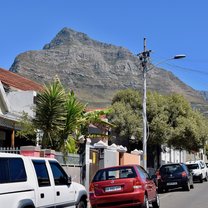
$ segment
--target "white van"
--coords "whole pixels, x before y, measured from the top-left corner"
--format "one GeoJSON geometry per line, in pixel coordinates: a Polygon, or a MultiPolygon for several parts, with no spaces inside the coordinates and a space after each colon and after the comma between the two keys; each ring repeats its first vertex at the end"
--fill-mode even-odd
{"type": "Polygon", "coordinates": [[[32,157],[27,157],[15,154],[0,153],[0,207],[9,208],[33,208],[62,207],[85,208],[87,207],[87,193],[85,187],[80,184],[71,181],[71,179],[65,172],[58,162],[54,159],[50,158],[32,157]]]}

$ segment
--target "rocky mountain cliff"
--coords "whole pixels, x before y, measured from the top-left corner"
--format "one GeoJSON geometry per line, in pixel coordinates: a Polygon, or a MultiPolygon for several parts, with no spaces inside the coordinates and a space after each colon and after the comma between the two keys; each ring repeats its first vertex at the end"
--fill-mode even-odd
{"type": "MultiPolygon", "coordinates": [[[[63,85],[68,89],[74,90],[77,96],[82,102],[87,103],[91,107],[96,107],[100,108],[108,106],[111,102],[111,100],[116,91],[127,88],[142,89],[142,80],[141,67],[139,59],[127,49],[109,44],[103,43],[89,38],[86,34],[67,28],[63,28],[50,43],[45,45],[42,50],[36,51],[28,51],[21,54],[16,57],[14,62],[9,70],[42,84],[51,82],[56,75],[58,75],[63,85]]],[[[175,92],[182,94],[194,105],[202,106],[206,106],[207,102],[200,93],[185,84],[172,74],[172,73],[160,68],[155,68],[148,72],[147,81],[147,86],[148,90],[154,90],[164,94],[175,92]]]]}

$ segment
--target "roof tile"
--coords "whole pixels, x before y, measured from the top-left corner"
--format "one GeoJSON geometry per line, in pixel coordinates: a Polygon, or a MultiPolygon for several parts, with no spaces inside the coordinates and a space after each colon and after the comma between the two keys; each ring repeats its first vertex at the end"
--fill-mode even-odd
{"type": "Polygon", "coordinates": [[[25,91],[30,90],[37,91],[41,91],[43,88],[43,86],[35,82],[17,74],[13,72],[0,68],[0,81],[3,83],[8,85],[9,86],[25,91]]]}

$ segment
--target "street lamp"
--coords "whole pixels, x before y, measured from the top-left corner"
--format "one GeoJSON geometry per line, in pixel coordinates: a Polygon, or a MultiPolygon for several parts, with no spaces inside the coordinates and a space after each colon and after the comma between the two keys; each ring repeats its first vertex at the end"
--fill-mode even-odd
{"type": "MultiPolygon", "coordinates": [[[[144,38],[144,51],[138,55],[140,59],[142,67],[143,81],[143,111],[142,115],[143,119],[143,167],[146,171],[147,169],[147,123],[146,106],[146,75],[148,71],[154,68],[155,67],[153,67],[149,69],[147,67],[147,63],[150,62],[150,56],[151,50],[146,50],[146,38],[144,38]]],[[[154,65],[156,66],[164,62],[168,61],[168,60],[185,58],[187,56],[183,54],[178,54],[180,55],[175,55],[174,57],[164,60],[154,65]]]]}

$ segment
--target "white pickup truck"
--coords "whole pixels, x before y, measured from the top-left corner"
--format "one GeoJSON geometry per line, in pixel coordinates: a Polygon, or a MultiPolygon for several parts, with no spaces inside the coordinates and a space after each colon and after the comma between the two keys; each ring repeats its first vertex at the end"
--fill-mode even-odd
{"type": "Polygon", "coordinates": [[[71,181],[71,179],[65,172],[58,162],[54,159],[48,158],[43,158],[27,157],[15,154],[0,153],[0,207],[5,208],[62,208],[66,207],[81,208],[87,208],[87,193],[85,187],[80,184],[71,181]]]}

